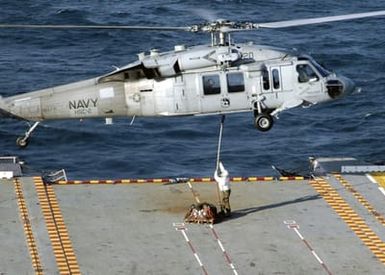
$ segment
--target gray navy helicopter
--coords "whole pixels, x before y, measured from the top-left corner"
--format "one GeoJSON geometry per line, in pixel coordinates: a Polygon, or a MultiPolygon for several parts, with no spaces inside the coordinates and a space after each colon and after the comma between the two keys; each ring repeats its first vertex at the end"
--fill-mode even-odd
{"type": "Polygon", "coordinates": [[[130,30],[203,32],[211,35],[211,44],[188,47],[184,45],[176,45],[174,50],[162,53],[155,49],[147,53],[138,53],[138,60],[105,75],[91,79],[4,98],[0,97],[0,116],[33,122],[25,134],[17,139],[17,146],[27,147],[31,134],[42,120],[99,118],[147,116],[157,117],[166,116],[209,115],[243,112],[252,112],[255,118],[254,123],[256,128],[261,131],[268,131],[273,126],[274,118],[282,111],[300,106],[307,107],[320,103],[332,101],[352,93],[357,89],[350,79],[325,69],[310,56],[297,51],[267,46],[255,45],[251,42],[238,44],[233,41],[231,36],[234,32],[253,31],[264,28],[271,29],[284,28],[385,15],[385,11],[377,11],[363,13],[265,23],[239,22],[220,20],[187,27],[119,26],[83,25],[17,25],[1,24],[0,28],[40,28],[63,29],[125,29],[130,30]]]}

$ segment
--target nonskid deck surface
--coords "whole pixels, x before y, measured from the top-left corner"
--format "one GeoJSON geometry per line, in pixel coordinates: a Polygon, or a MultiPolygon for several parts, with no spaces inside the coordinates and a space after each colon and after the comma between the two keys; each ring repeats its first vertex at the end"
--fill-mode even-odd
{"type": "MultiPolygon", "coordinates": [[[[326,177],[310,180],[237,182],[232,185],[231,204],[233,212],[231,217],[212,226],[208,224],[183,224],[183,218],[190,205],[196,201],[187,183],[164,182],[121,184],[100,183],[96,184],[60,184],[44,187],[39,177],[14,180],[0,180],[0,241],[2,245],[0,261],[0,273],[9,274],[227,274],[381,274],[385,272],[385,217],[384,194],[381,190],[385,177],[379,173],[371,176],[331,175],[326,177]]],[[[194,192],[199,194],[200,201],[218,204],[216,186],[211,182],[193,183],[194,192]]]]}

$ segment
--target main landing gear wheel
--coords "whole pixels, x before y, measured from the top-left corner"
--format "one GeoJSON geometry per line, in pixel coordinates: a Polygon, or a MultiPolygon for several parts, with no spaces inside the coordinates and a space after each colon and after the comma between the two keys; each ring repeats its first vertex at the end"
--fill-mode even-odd
{"type": "Polygon", "coordinates": [[[27,145],[29,144],[29,139],[24,137],[18,137],[16,141],[16,143],[20,148],[24,148],[28,146],[27,145]]]}
{"type": "Polygon", "coordinates": [[[272,117],[268,114],[258,114],[255,118],[255,127],[259,130],[263,132],[265,132],[271,129],[273,125],[274,121],[272,117]]]}

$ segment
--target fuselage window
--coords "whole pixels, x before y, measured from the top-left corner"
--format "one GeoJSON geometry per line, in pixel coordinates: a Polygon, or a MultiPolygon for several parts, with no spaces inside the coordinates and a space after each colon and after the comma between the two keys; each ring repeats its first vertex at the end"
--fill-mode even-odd
{"type": "Polygon", "coordinates": [[[319,79],[318,75],[315,72],[310,65],[306,64],[298,64],[296,68],[298,75],[298,82],[301,83],[305,83],[311,81],[318,81],[319,79]]]}
{"type": "Polygon", "coordinates": [[[269,72],[267,70],[263,70],[262,73],[263,89],[265,90],[269,90],[270,88],[269,72]]]}
{"type": "Polygon", "coordinates": [[[278,69],[273,69],[272,71],[273,83],[273,87],[274,89],[278,89],[280,88],[280,84],[279,73],[278,69]]]}
{"type": "Polygon", "coordinates": [[[245,91],[244,80],[243,73],[232,73],[227,75],[227,82],[228,92],[230,93],[241,92],[245,91]]]}
{"type": "Polygon", "coordinates": [[[220,84],[220,80],[219,75],[205,75],[207,76],[203,76],[203,83],[204,95],[220,94],[221,93],[220,84]]]}

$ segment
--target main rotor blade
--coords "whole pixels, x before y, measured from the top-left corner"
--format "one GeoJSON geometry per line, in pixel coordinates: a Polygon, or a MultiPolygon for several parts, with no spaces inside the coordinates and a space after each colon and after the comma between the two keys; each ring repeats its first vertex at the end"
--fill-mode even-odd
{"type": "Polygon", "coordinates": [[[315,18],[303,19],[283,21],[280,21],[268,23],[254,24],[253,26],[256,28],[282,28],[300,26],[313,24],[317,24],[331,22],[346,20],[350,20],[368,17],[381,16],[385,16],[385,10],[380,11],[361,13],[351,14],[336,16],[332,16],[315,18]]]}
{"type": "Polygon", "coordinates": [[[114,29],[137,30],[145,30],[149,31],[153,30],[154,31],[158,30],[163,31],[189,31],[192,29],[189,27],[163,27],[153,26],[155,27],[147,26],[127,26],[121,25],[123,26],[113,25],[41,25],[21,24],[0,24],[0,28],[13,28],[36,29],[114,29]]]}

